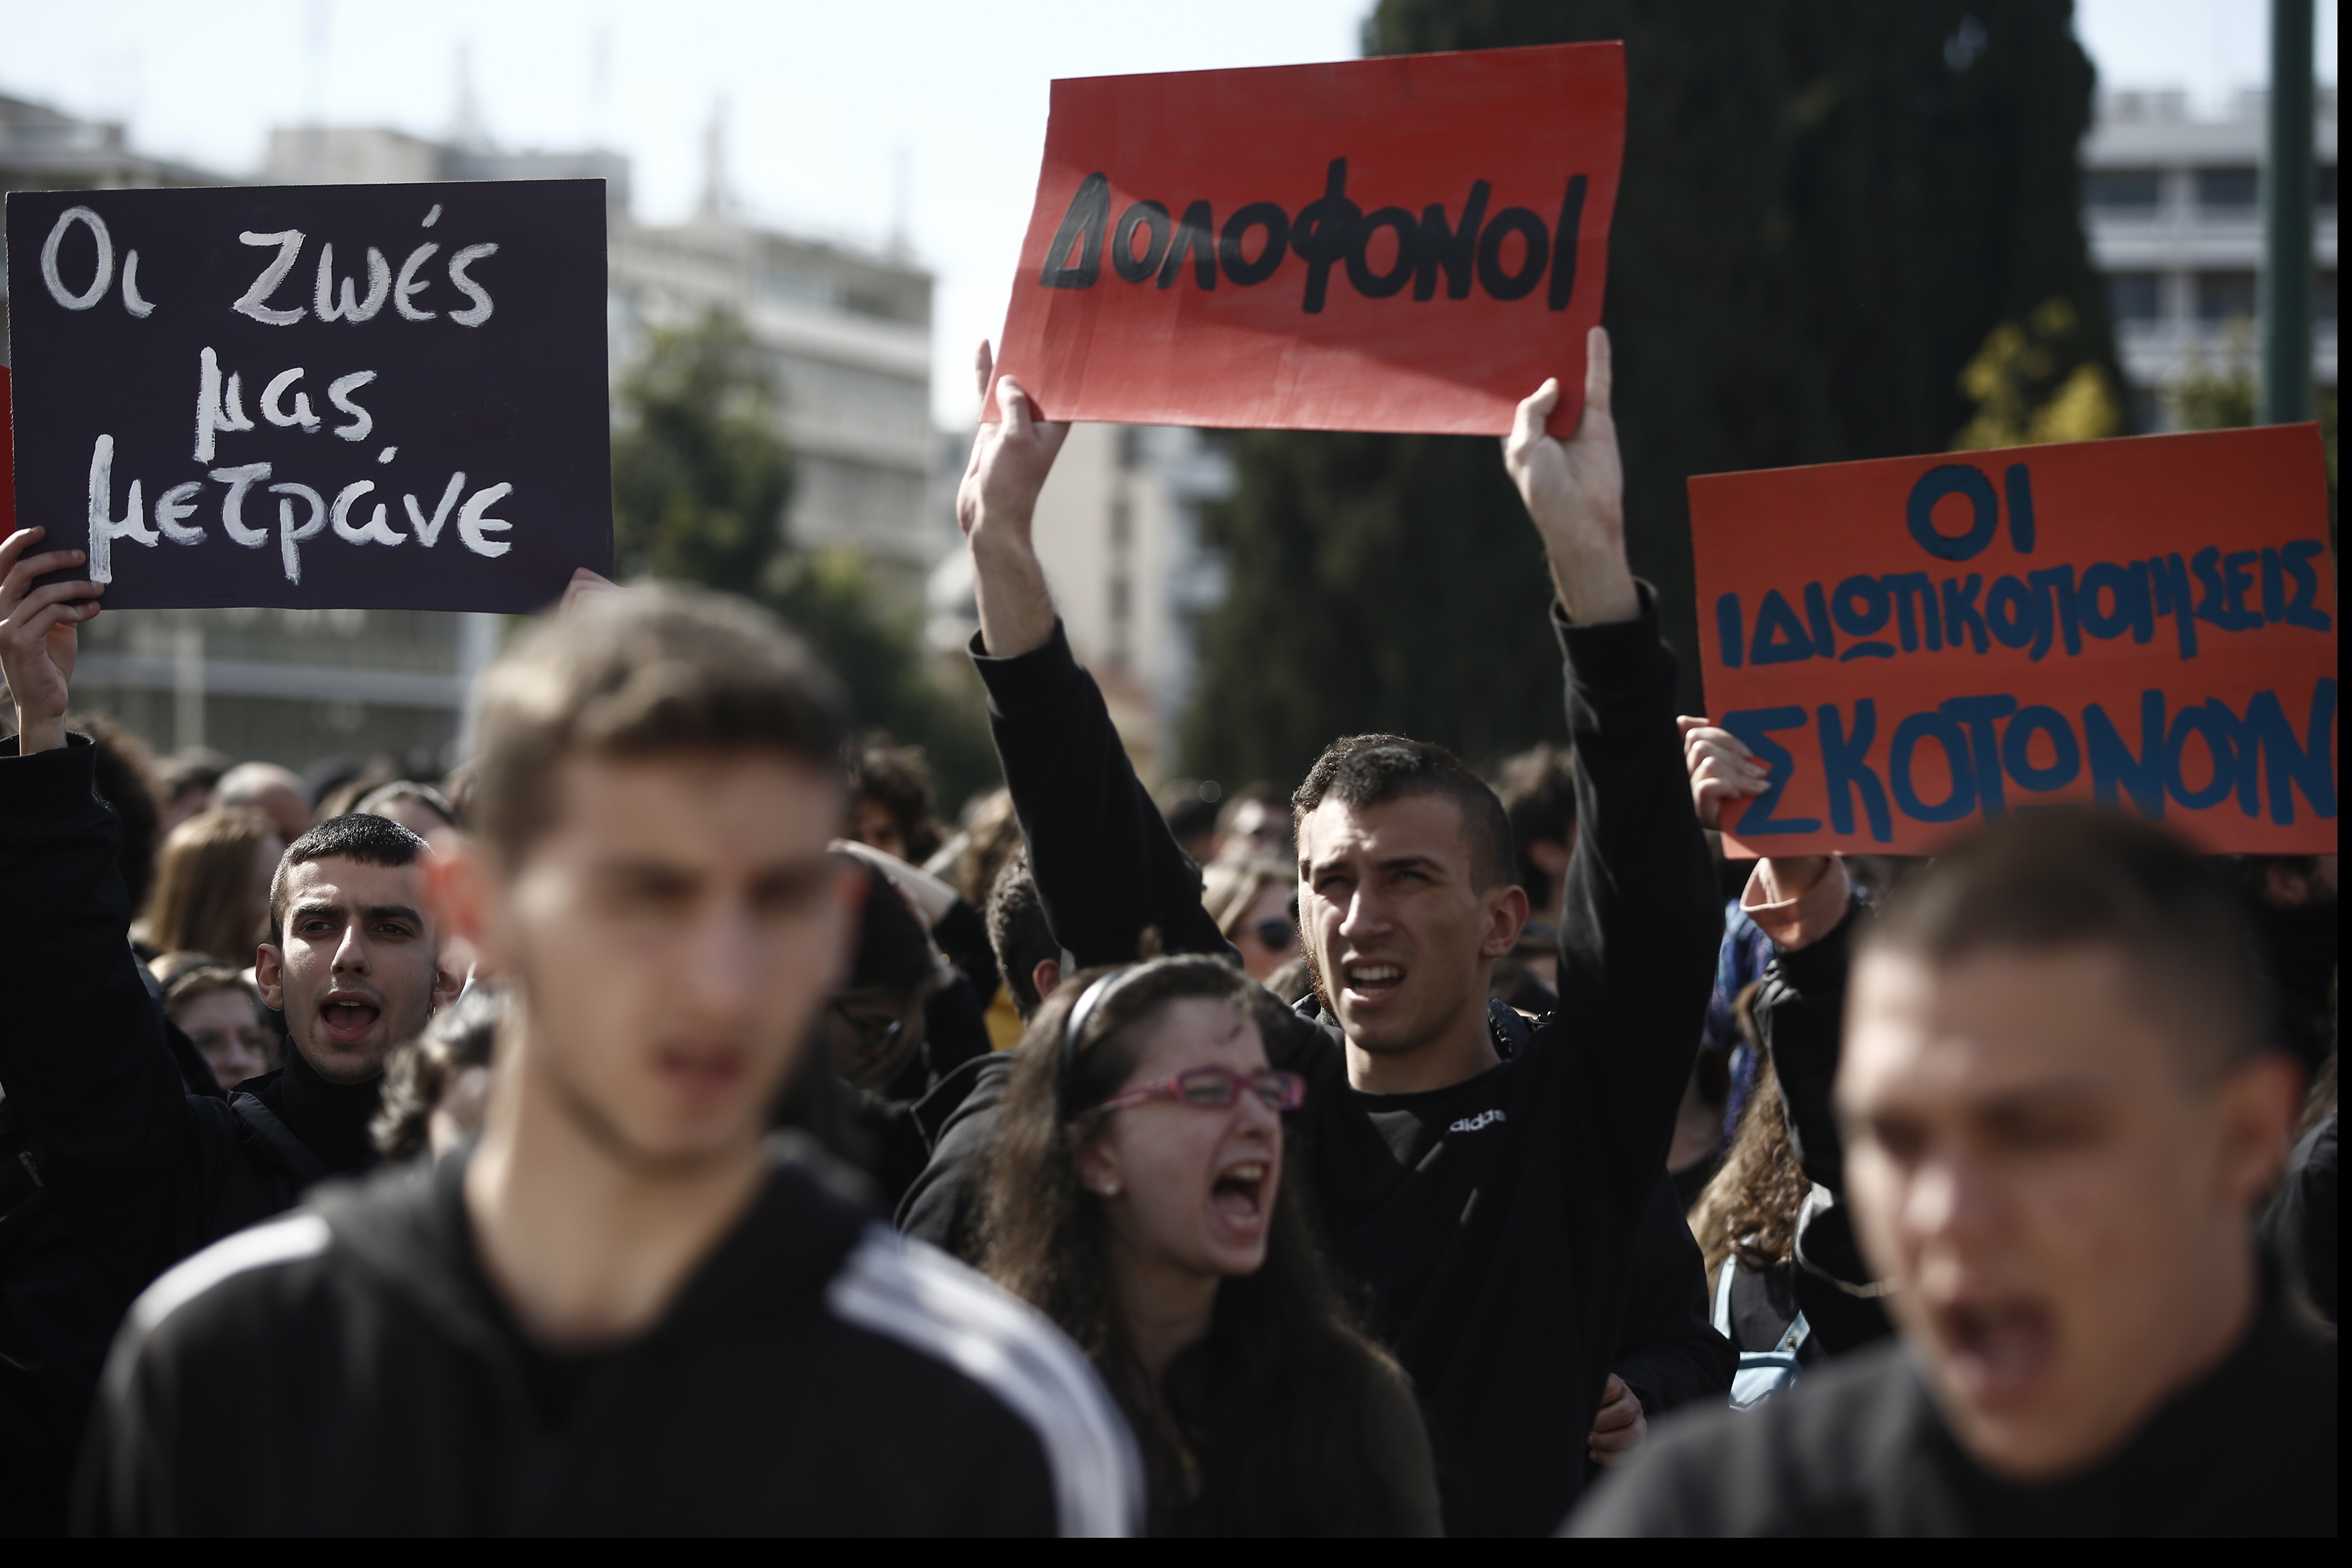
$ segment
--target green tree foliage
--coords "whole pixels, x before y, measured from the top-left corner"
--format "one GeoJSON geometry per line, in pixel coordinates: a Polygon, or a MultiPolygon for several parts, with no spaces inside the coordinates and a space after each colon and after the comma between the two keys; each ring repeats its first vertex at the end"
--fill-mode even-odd
{"type": "Polygon", "coordinates": [[[793,475],[790,451],[779,432],[777,387],[741,320],[715,310],[686,327],[656,331],[644,359],[621,380],[614,451],[615,552],[624,577],[689,582],[752,597],[774,610],[816,648],[847,688],[861,721],[927,750],[944,808],[1000,782],[976,680],[967,669],[933,669],[923,658],[916,611],[895,602],[853,550],[809,552],[792,549],[782,522],[793,475]]]}
{"type": "MultiPolygon", "coordinates": [[[[1685,653],[1685,703],[1699,703],[1685,479],[1696,474],[1945,450],[1978,412],[1960,378],[2001,322],[2028,322],[2052,299],[2068,303],[2075,326],[2045,367],[2058,388],[2084,363],[2119,385],[2103,290],[2090,267],[2079,216],[2076,145],[2089,121],[2094,74],[2055,0],[1382,0],[1365,26],[1368,53],[1622,38],[1631,79],[1627,152],[1612,233],[1605,319],[1614,337],[1633,562],[1658,590],[1668,637],[1685,653]]],[[[1203,626],[1202,678],[1184,733],[1186,770],[1223,779],[1296,778],[1328,738],[1361,728],[1402,729],[1455,747],[1476,763],[1564,731],[1540,551],[1486,439],[1252,432],[1234,438],[1239,489],[1205,524],[1231,564],[1232,591],[1203,626]]]]}
{"type": "Polygon", "coordinates": [[[615,564],[624,576],[691,581],[736,591],[756,582],[782,544],[782,521],[792,482],[791,455],[778,433],[776,390],[742,321],[732,314],[712,310],[687,327],[655,330],[644,355],[619,384],[622,422],[613,440],[615,564]]]}

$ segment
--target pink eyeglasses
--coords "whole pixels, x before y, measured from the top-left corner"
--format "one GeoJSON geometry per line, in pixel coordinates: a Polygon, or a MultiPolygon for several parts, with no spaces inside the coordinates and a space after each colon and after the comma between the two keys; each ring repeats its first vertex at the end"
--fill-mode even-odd
{"type": "Polygon", "coordinates": [[[1214,1066],[1191,1069],[1115,1094],[1098,1104],[1087,1114],[1097,1115],[1164,1096],[1198,1109],[1229,1109],[1244,1091],[1254,1095],[1269,1109],[1287,1112],[1300,1108],[1306,1097],[1306,1082],[1299,1074],[1274,1068],[1244,1075],[1214,1066]]]}

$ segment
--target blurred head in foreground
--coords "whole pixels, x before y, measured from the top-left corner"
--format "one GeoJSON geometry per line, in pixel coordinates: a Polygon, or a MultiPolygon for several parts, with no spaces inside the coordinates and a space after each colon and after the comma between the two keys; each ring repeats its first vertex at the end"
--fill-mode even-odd
{"type": "Polygon", "coordinates": [[[2158,828],[2113,816],[2060,810],[2003,821],[1944,858],[1895,897],[1856,962],[1837,1093],[1854,1221],[1895,1319],[1955,1436],[1985,1466],[2017,1481],[2060,1478],[2109,1457],[2164,1403],[2222,1361],[2252,1321],[2260,1291],[2252,1211],[2279,1170],[2301,1086],[2294,1064],[2262,1048],[2257,977],[2248,932],[2231,890],[2207,863],[2158,828]]]}
{"type": "Polygon", "coordinates": [[[545,621],[494,665],[480,688],[470,842],[448,860],[442,890],[452,919],[514,1005],[501,1027],[485,1140],[552,1141],[649,1177],[694,1171],[754,1150],[817,1012],[845,971],[865,881],[825,852],[845,810],[843,707],[835,686],[798,643],[757,610],[713,596],[656,590],[604,596],[545,621]]]}

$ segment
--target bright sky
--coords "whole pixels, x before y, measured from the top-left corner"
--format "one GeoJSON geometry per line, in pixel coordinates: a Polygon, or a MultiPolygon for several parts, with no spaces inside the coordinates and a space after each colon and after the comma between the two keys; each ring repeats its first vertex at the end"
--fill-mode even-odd
{"type": "MultiPolygon", "coordinates": [[[[879,244],[902,214],[918,257],[940,275],[934,408],[943,426],[967,423],[975,406],[967,368],[972,342],[997,331],[1036,177],[1052,78],[1352,58],[1368,0],[1191,0],[1178,11],[1077,0],[900,0],[894,5],[803,0],[404,0],[397,6],[330,0],[0,0],[0,91],[128,123],[135,147],[233,174],[257,167],[269,127],[318,119],[440,134],[452,125],[462,58],[492,137],[507,148],[612,147],[632,157],[636,214],[657,223],[685,216],[701,190],[703,132],[717,103],[726,103],[730,184],[758,218],[879,244]]],[[[2077,25],[2110,85],[2186,88],[2207,109],[2267,77],[2267,5],[2262,0],[2080,0],[2077,25]]],[[[2337,5],[2323,0],[2316,57],[2323,80],[2336,80],[2337,5]]]]}

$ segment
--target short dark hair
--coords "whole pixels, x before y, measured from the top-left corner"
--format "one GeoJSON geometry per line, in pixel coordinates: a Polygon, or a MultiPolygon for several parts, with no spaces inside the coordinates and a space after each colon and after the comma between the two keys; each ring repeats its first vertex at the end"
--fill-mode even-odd
{"type": "Polygon", "coordinates": [[[869,799],[880,805],[897,825],[907,845],[907,859],[919,865],[939,849],[942,839],[935,819],[935,799],[924,750],[916,746],[892,746],[886,736],[874,736],[852,751],[849,759],[849,786],[852,799],[869,799]]]}
{"type": "Polygon", "coordinates": [[[1024,1022],[1035,1013],[1042,1000],[1034,982],[1034,969],[1040,962],[1059,957],[1062,950],[1050,930],[1024,848],[1007,860],[989,894],[985,913],[989,942],[1017,1014],[1024,1022]]]}
{"type": "Polygon", "coordinates": [[[835,679],[772,616],[748,603],[705,592],[667,586],[599,595],[546,619],[505,653],[485,675],[476,699],[477,772],[467,824],[496,861],[512,868],[557,817],[556,764],[576,752],[639,759],[690,752],[771,751],[838,781],[848,729],[846,705],[835,679]]]}
{"type": "Polygon", "coordinates": [[[1964,841],[1896,890],[1865,937],[1865,952],[1912,956],[1943,967],[1997,948],[2040,952],[2090,946],[2114,947],[2130,968],[2134,997],[2179,1043],[2193,1078],[2213,1077],[2263,1047],[2262,984],[2250,926],[2225,875],[2182,842],[2154,825],[2110,812],[2062,806],[2004,818],[1964,841]]]}
{"type": "Polygon", "coordinates": [[[269,894],[269,944],[282,945],[282,921],[287,883],[291,868],[306,862],[332,858],[352,859],[369,866],[401,867],[412,864],[428,849],[424,840],[402,825],[382,816],[356,813],[331,818],[308,830],[286,849],[272,878],[269,894]]]}
{"type": "Polygon", "coordinates": [[[1547,910],[1556,902],[1559,889],[1552,885],[1552,878],[1528,855],[1528,846],[1540,840],[1566,846],[1572,841],[1578,820],[1573,750],[1565,746],[1543,743],[1508,758],[1502,765],[1497,791],[1511,828],[1517,851],[1518,879],[1547,910]]]}
{"type": "Polygon", "coordinates": [[[1293,795],[1294,832],[1302,833],[1305,821],[1328,797],[1351,806],[1369,806],[1414,795],[1434,795],[1453,801],[1460,813],[1471,855],[1472,885],[1481,891],[1515,883],[1516,858],[1511,825],[1496,793],[1475,773],[1442,746],[1390,734],[1364,734],[1334,741],[1318,758],[1293,795]]]}

